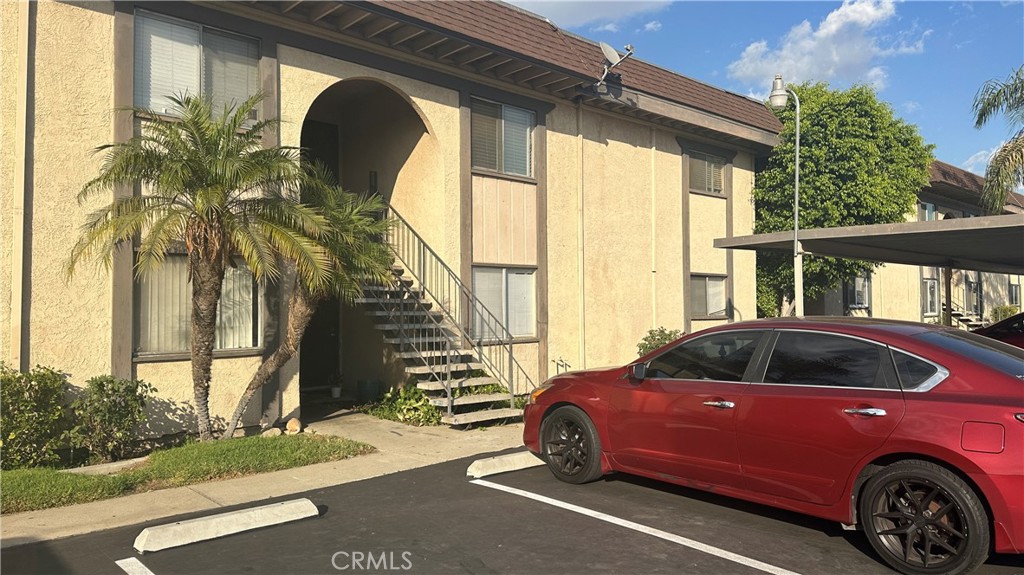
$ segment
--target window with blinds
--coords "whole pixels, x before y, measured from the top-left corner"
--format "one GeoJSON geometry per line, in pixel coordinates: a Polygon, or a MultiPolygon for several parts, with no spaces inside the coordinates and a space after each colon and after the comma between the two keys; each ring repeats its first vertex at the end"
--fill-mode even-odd
{"type": "Polygon", "coordinates": [[[138,11],[135,17],[134,82],[134,102],[136,106],[151,109],[158,113],[169,113],[171,106],[168,97],[187,93],[200,94],[210,100],[216,112],[240,103],[259,90],[259,43],[253,39],[146,12],[138,11]]]}
{"type": "MultiPolygon", "coordinates": [[[[191,324],[191,290],[187,280],[187,255],[169,255],[161,266],[136,280],[136,340],[135,349],[137,353],[187,353],[190,348],[191,324]]],[[[219,303],[215,341],[215,349],[241,349],[259,347],[258,290],[250,271],[241,260],[236,260],[236,267],[230,267],[226,270],[219,303]]]]}
{"type": "Polygon", "coordinates": [[[477,99],[472,99],[471,104],[471,154],[473,167],[509,174],[532,177],[532,141],[535,124],[534,112],[518,108],[477,99]]]}
{"type": "Polygon", "coordinates": [[[713,194],[724,194],[724,167],[726,162],[723,158],[700,152],[690,151],[689,156],[689,187],[691,191],[713,194]]]}
{"type": "MultiPolygon", "coordinates": [[[[536,335],[535,269],[522,268],[484,267],[473,267],[473,291],[482,306],[507,328],[513,337],[530,337],[536,335]]],[[[490,331],[485,325],[486,313],[474,313],[473,336],[486,339],[491,337],[490,331]]]]}
{"type": "Polygon", "coordinates": [[[727,308],[726,285],[726,277],[719,276],[693,275],[690,279],[690,301],[692,317],[726,317],[727,308]]]}

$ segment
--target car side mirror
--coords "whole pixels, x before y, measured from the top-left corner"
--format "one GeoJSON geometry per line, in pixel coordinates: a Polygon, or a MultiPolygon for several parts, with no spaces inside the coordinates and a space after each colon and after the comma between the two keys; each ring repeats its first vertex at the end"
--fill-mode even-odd
{"type": "Polygon", "coordinates": [[[641,381],[645,379],[647,374],[647,368],[646,364],[641,362],[632,364],[628,367],[628,374],[630,378],[636,381],[641,381]]]}

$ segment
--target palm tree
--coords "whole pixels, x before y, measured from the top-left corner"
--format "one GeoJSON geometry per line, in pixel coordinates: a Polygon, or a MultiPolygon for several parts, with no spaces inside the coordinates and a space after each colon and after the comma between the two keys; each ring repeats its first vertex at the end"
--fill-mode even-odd
{"type": "Polygon", "coordinates": [[[377,195],[366,197],[343,191],[340,187],[334,186],[330,176],[321,165],[314,169],[315,176],[303,190],[303,201],[318,209],[328,220],[327,232],[322,239],[329,257],[329,281],[325,284],[312,284],[304,277],[296,275],[290,289],[285,337],[271,355],[265,359],[246,387],[221,439],[232,438],[237,425],[256,391],[269,382],[272,375],[293,357],[297,351],[306,328],[320,303],[333,295],[349,304],[362,294],[362,286],[366,283],[388,283],[394,279],[391,269],[394,259],[383,239],[392,222],[381,217],[387,204],[377,195]]]}
{"type": "Polygon", "coordinates": [[[1001,213],[1005,205],[1008,194],[1016,187],[1024,185],[1024,66],[1021,66],[1004,81],[992,80],[986,82],[975,96],[973,107],[976,117],[975,128],[980,128],[990,119],[997,114],[1004,114],[1012,127],[1017,127],[1016,133],[996,151],[990,159],[986,170],[983,197],[983,204],[990,213],[1001,213]]]}
{"type": "Polygon", "coordinates": [[[95,152],[105,155],[100,174],[85,185],[77,197],[81,204],[124,186],[137,186],[145,192],[117,198],[89,215],[65,268],[69,277],[82,260],[98,256],[109,269],[115,252],[134,247],[136,277],[160,266],[169,252],[183,250],[187,256],[188,276],[191,286],[191,351],[193,387],[198,430],[201,440],[212,439],[208,400],[218,304],[226,267],[236,253],[242,257],[256,280],[273,280],[281,275],[279,255],[295,263],[296,273],[312,286],[326,286],[330,259],[317,238],[323,233],[328,221],[317,211],[292,199],[309,176],[302,167],[297,148],[262,146],[263,133],[279,123],[271,118],[250,123],[249,119],[263,97],[258,93],[235,107],[215,112],[208,100],[188,94],[171,98],[174,119],[165,118],[150,110],[138,108],[131,110],[144,120],[139,134],[125,142],[100,146],[95,152]]]}

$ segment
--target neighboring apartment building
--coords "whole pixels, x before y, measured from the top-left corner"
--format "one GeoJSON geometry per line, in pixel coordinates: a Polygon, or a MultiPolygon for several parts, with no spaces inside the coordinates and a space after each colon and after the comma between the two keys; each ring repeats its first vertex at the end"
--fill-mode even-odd
{"type": "MultiPolygon", "coordinates": [[[[65,284],[63,264],[92,205],[79,206],[74,197],[100,166],[94,147],[131,137],[137,121],[113,116],[112,109],[135,105],[164,110],[167,95],[188,89],[220,104],[264,90],[262,117],[279,117],[284,123],[270,143],[307,147],[336,173],[347,189],[381,193],[444,264],[478,295],[515,337],[515,358],[535,384],[553,373],[556,360],[577,368],[628,362],[645,331],[658,326],[693,331],[719,323],[755,317],[755,255],[712,248],[712,239],[753,233],[753,165],[776,144],[780,123],[764,105],[632,58],[623,62],[602,86],[595,86],[604,61],[600,47],[512,6],[494,2],[40,2],[3,2],[0,23],[2,53],[0,198],[0,356],[16,366],[50,365],[70,372],[74,383],[102,373],[143,378],[158,387],[163,412],[180,412],[191,400],[184,259],[171,256],[158,273],[133,280],[130,253],[115,260],[112,271],[85,269],[65,284]]],[[[327,305],[311,327],[301,351],[243,419],[248,425],[298,415],[307,392],[339,373],[349,396],[360,380],[402,381],[408,375],[394,366],[398,354],[364,310],[327,305]]],[[[283,311],[277,287],[255,285],[243,267],[227,274],[210,399],[213,415],[226,416],[263,355],[276,344],[283,311]]],[[[435,309],[458,305],[457,301],[434,298],[435,309]]],[[[167,417],[170,432],[182,419],[167,417]]]]}
{"type": "MultiPolygon", "coordinates": [[[[946,285],[943,268],[923,267],[895,264],[886,264],[869,275],[845,282],[843,288],[807,304],[807,315],[845,315],[868,316],[938,323],[943,320],[942,312],[946,304],[946,285]]],[[[968,329],[988,323],[993,309],[999,306],[1011,305],[1021,309],[1021,275],[1002,274],[953,269],[951,273],[950,288],[952,308],[951,319],[952,325],[968,329]]],[[[953,218],[974,217],[985,213],[980,204],[984,178],[941,161],[934,161],[929,168],[929,185],[919,192],[916,216],[917,221],[953,218]]],[[[1011,193],[1003,213],[1024,213],[1024,196],[1011,193]]]]}

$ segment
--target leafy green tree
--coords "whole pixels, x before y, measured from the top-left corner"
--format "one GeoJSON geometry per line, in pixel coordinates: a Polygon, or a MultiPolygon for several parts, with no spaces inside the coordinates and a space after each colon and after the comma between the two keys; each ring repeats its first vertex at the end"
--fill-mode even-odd
{"type": "MultiPolygon", "coordinates": [[[[932,145],[926,145],[915,127],[895,117],[891,108],[879,100],[868,86],[855,86],[845,90],[832,90],[822,83],[807,83],[790,87],[798,94],[801,104],[800,228],[805,229],[902,222],[913,209],[918,191],[928,183],[928,167],[932,160],[932,145]]],[[[783,124],[779,145],[774,148],[763,171],[757,174],[754,192],[756,234],[792,230],[794,205],[795,109],[791,102],[788,108],[775,112],[783,124]]],[[[791,253],[762,251],[757,254],[759,316],[784,314],[783,301],[793,299],[793,258],[791,253]]],[[[804,259],[804,298],[813,299],[840,285],[843,281],[871,270],[881,264],[862,261],[811,256],[804,259]]]]}
{"type": "Polygon", "coordinates": [[[976,115],[975,127],[980,128],[997,114],[1004,114],[1012,129],[1017,129],[1016,133],[993,154],[986,169],[983,203],[987,211],[994,214],[1002,213],[1008,194],[1016,187],[1024,186],[1024,64],[1004,81],[992,80],[985,83],[974,98],[973,110],[976,115]]]}
{"type": "Polygon", "coordinates": [[[257,280],[274,280],[281,275],[283,256],[308,286],[327,286],[331,260],[318,239],[326,230],[327,220],[319,211],[295,201],[302,184],[310,179],[294,147],[263,147],[263,132],[277,127],[277,119],[248,120],[262,99],[261,93],[232,108],[215,111],[206,99],[188,94],[173,98],[172,120],[147,109],[133,109],[134,114],[145,119],[139,133],[126,142],[104,145],[96,149],[105,158],[99,175],[85,185],[78,196],[80,203],[108,197],[112,190],[133,185],[144,192],[120,197],[89,215],[65,268],[70,277],[82,260],[97,257],[109,268],[116,252],[135,249],[135,274],[144,274],[160,265],[171,251],[182,250],[187,256],[192,305],[190,343],[195,407],[200,440],[212,439],[208,401],[218,304],[226,267],[236,253],[241,256],[257,280]]]}
{"type": "Polygon", "coordinates": [[[344,302],[351,303],[362,294],[362,286],[366,283],[387,283],[395,279],[392,272],[393,256],[383,239],[391,224],[390,220],[381,217],[386,207],[384,201],[377,195],[365,197],[341,190],[330,181],[330,176],[321,166],[315,170],[318,176],[303,189],[303,200],[323,213],[328,221],[328,229],[322,239],[328,258],[328,282],[311,283],[301,275],[295,275],[289,292],[287,321],[285,336],[278,346],[262,363],[247,385],[227,425],[223,439],[232,438],[239,421],[256,391],[269,382],[272,375],[289,361],[296,353],[304,333],[319,304],[334,295],[344,302]]]}

